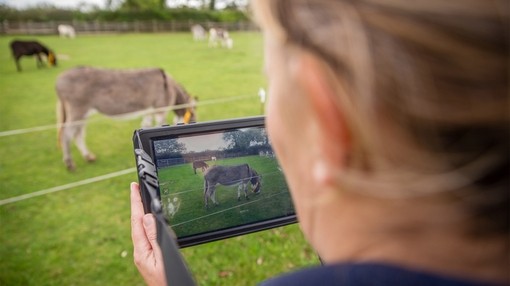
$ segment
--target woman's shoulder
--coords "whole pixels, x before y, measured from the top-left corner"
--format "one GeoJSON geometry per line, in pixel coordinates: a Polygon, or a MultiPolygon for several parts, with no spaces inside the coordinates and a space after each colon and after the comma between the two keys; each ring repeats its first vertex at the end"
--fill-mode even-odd
{"type": "Polygon", "coordinates": [[[485,282],[466,279],[455,277],[450,277],[428,272],[419,271],[388,264],[378,263],[344,263],[331,265],[309,268],[286,274],[266,280],[259,285],[264,286],[289,285],[354,285],[358,286],[363,285],[389,285],[394,286],[405,285],[422,286],[420,285],[451,286],[469,286],[498,285],[485,282]]]}

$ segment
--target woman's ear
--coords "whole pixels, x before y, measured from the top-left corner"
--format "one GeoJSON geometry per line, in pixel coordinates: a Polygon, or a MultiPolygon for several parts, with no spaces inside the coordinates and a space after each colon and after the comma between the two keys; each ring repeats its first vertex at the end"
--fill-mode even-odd
{"type": "Polygon", "coordinates": [[[312,54],[305,52],[300,52],[294,55],[294,61],[291,66],[291,74],[309,105],[310,118],[315,121],[317,132],[317,138],[314,138],[321,152],[325,152],[325,158],[329,158],[331,163],[335,164],[340,163],[344,163],[346,155],[350,146],[350,134],[340,102],[338,92],[342,92],[343,88],[338,86],[339,82],[318,58],[312,54]]]}

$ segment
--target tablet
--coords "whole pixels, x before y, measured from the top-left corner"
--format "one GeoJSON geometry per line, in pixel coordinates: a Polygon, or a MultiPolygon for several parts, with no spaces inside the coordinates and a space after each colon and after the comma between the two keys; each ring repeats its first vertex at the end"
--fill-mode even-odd
{"type": "MultiPolygon", "coordinates": [[[[166,221],[175,233],[180,247],[185,247],[285,225],[296,222],[296,216],[290,193],[281,169],[275,156],[265,128],[265,117],[254,117],[197,123],[182,125],[140,129],[134,132],[133,140],[135,149],[143,149],[149,156],[156,170],[157,195],[166,221]]],[[[139,177],[145,212],[151,212],[150,196],[139,177]]]]}

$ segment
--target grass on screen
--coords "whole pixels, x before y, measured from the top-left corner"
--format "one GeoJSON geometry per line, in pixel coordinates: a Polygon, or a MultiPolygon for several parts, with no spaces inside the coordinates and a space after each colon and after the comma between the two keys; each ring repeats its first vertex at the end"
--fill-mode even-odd
{"type": "Polygon", "coordinates": [[[162,201],[167,213],[167,218],[178,236],[183,237],[205,233],[216,230],[220,230],[236,226],[241,226],[249,223],[271,219],[279,218],[294,212],[287,186],[283,175],[278,169],[278,164],[274,158],[255,156],[242,157],[208,162],[211,169],[214,165],[232,166],[246,163],[261,176],[261,191],[257,194],[251,193],[251,185],[247,184],[248,198],[246,199],[242,191],[239,202],[237,198],[238,186],[227,186],[217,185],[215,195],[218,205],[214,205],[210,199],[208,209],[204,204],[204,181],[202,171],[194,174],[191,164],[182,164],[157,170],[161,183],[166,185],[162,189],[162,201]]]}
{"type": "MultiPolygon", "coordinates": [[[[56,97],[54,86],[57,75],[69,68],[81,65],[110,68],[162,67],[202,102],[224,101],[200,106],[197,111],[199,121],[242,117],[262,114],[262,108],[257,94],[259,88],[266,85],[262,72],[262,41],[259,33],[231,33],[235,42],[233,50],[208,48],[205,42],[194,42],[189,34],[137,34],[81,35],[72,40],[49,36],[0,37],[0,132],[44,126],[49,129],[10,136],[0,136],[0,200],[36,192],[135,167],[131,141],[133,130],[139,127],[141,118],[126,120],[114,120],[99,114],[92,115],[87,126],[87,144],[99,159],[91,165],[82,160],[75,146],[72,153],[78,170],[71,174],[65,169],[60,151],[57,146],[57,130],[51,126],[56,123],[56,97]],[[13,38],[38,40],[55,51],[59,57],[58,67],[37,69],[34,58],[24,58],[20,61],[24,72],[17,73],[8,46],[13,38]],[[230,100],[241,95],[242,99],[230,100]]],[[[132,245],[130,235],[129,183],[136,180],[136,173],[129,174],[7,204],[0,205],[0,285],[143,285],[143,281],[132,263],[132,245]]],[[[184,249],[183,253],[200,285],[253,285],[268,277],[297,268],[318,263],[316,256],[304,240],[296,225],[275,229],[184,249]]],[[[237,201],[231,189],[231,198],[220,198],[220,202],[237,201]]]]}

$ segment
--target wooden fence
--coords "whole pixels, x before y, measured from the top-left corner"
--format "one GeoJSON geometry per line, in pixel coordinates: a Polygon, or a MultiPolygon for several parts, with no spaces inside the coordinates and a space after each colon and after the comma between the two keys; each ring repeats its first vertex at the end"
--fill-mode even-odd
{"type": "Polygon", "coordinates": [[[231,31],[249,31],[258,29],[252,22],[221,23],[215,22],[169,21],[158,21],[154,20],[152,21],[116,22],[92,21],[82,21],[62,22],[52,21],[48,22],[14,21],[3,21],[0,26],[0,34],[7,35],[45,35],[58,34],[57,29],[58,25],[64,24],[73,26],[77,34],[115,33],[147,33],[170,32],[179,32],[190,31],[190,27],[194,24],[199,24],[208,29],[212,27],[222,28],[231,31]]]}

